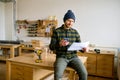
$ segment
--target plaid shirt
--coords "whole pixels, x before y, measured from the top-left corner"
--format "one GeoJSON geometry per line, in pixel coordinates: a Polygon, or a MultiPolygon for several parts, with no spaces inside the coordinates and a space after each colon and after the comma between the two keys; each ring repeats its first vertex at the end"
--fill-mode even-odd
{"type": "Polygon", "coordinates": [[[64,29],[64,25],[62,25],[62,26],[58,28],[53,31],[53,36],[52,34],[51,41],[49,47],[50,49],[56,52],[56,54],[60,56],[61,55],[68,55],[72,53],[72,54],[75,53],[76,55],[76,51],[67,51],[67,50],[72,43],[75,42],[81,42],[80,37],[80,36],[76,30],[72,28],[68,29],[64,29]],[[62,39],[66,39],[71,43],[69,45],[65,46],[60,46],[59,44],[62,39]]]}

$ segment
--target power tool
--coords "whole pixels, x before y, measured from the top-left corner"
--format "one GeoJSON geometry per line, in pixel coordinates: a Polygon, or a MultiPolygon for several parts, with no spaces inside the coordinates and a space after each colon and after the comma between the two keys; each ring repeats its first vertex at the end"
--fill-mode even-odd
{"type": "Polygon", "coordinates": [[[41,50],[43,49],[35,49],[34,51],[36,55],[37,53],[38,59],[35,60],[36,64],[37,63],[43,62],[42,61],[41,55],[43,51],[41,50]]]}

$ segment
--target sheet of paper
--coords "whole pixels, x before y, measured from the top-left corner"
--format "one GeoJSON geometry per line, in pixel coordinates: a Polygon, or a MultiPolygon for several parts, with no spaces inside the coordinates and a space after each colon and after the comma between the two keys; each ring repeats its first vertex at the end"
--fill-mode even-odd
{"type": "Polygon", "coordinates": [[[81,42],[74,42],[68,49],[68,51],[81,50],[83,48],[87,48],[89,44],[89,42],[79,43],[81,42]]]}

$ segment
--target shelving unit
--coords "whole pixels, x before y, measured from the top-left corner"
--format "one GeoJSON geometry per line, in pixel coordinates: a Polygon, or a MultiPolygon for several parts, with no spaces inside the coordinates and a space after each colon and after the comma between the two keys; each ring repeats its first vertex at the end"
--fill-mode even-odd
{"type": "Polygon", "coordinates": [[[20,29],[22,28],[26,29],[27,33],[27,36],[30,37],[50,37],[52,35],[53,31],[57,26],[58,22],[57,24],[57,20],[34,20],[30,21],[24,20],[18,20],[17,23],[17,27],[18,33],[20,33],[20,29]]]}
{"type": "Polygon", "coordinates": [[[39,26],[39,21],[28,21],[28,25],[27,29],[28,35],[26,36],[33,37],[37,36],[37,30],[39,26]]]}

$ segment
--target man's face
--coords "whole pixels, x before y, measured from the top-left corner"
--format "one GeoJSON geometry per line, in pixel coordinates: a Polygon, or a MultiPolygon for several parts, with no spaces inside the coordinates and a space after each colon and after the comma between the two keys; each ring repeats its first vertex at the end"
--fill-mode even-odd
{"type": "Polygon", "coordinates": [[[65,22],[65,23],[66,28],[69,28],[73,26],[74,20],[72,19],[67,19],[65,22]]]}

